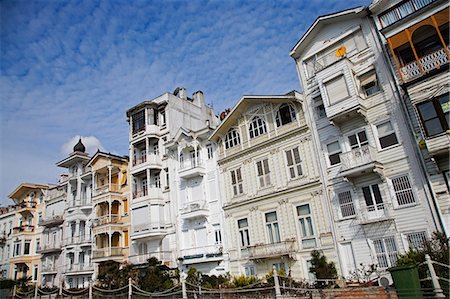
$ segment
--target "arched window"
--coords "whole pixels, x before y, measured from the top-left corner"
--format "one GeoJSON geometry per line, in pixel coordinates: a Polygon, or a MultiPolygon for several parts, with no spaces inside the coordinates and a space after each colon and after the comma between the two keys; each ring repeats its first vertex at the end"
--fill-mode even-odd
{"type": "Polygon", "coordinates": [[[239,133],[235,130],[237,129],[230,129],[227,134],[225,140],[225,145],[226,149],[233,147],[239,144],[240,144],[240,138],[239,133]]]}
{"type": "Polygon", "coordinates": [[[255,116],[252,120],[252,121],[249,127],[249,134],[251,139],[258,136],[263,134],[266,133],[266,126],[264,120],[257,116],[255,116]]]}
{"type": "Polygon", "coordinates": [[[290,123],[296,119],[296,115],[295,111],[290,105],[286,104],[282,104],[279,108],[276,115],[276,123],[277,127],[290,123]]]}

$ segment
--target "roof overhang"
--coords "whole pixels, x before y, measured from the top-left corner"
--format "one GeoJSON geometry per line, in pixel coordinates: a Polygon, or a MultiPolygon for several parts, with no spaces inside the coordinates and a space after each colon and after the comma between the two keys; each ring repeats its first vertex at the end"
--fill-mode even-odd
{"type": "Polygon", "coordinates": [[[126,114],[128,118],[129,117],[134,113],[148,106],[158,107],[167,102],[163,98],[165,95],[167,99],[170,93],[167,92],[151,100],[145,100],[140,103],[137,105],[127,110],[126,114]]]}
{"type": "Polygon", "coordinates": [[[87,153],[79,152],[73,152],[70,156],[56,163],[57,166],[67,168],[76,163],[79,162],[83,161],[87,163],[90,159],[89,155],[87,153]]]}
{"type": "Polygon", "coordinates": [[[209,139],[218,142],[219,136],[223,136],[229,129],[238,119],[247,108],[251,105],[257,103],[268,102],[277,103],[281,103],[289,101],[293,101],[302,102],[301,93],[294,90],[284,95],[244,95],[238,102],[214,131],[211,135],[209,139]]]}
{"type": "Polygon", "coordinates": [[[37,184],[31,183],[22,183],[11,193],[8,196],[9,198],[14,199],[19,199],[25,194],[30,191],[38,189],[40,190],[44,189],[44,190],[48,189],[48,185],[37,184]]]}
{"type": "Polygon", "coordinates": [[[100,158],[103,157],[103,158],[117,160],[122,162],[127,163],[129,159],[126,157],[113,154],[109,153],[102,152],[98,150],[92,157],[87,164],[88,166],[92,166],[92,164],[100,158]]]}
{"type": "Polygon", "coordinates": [[[303,35],[290,52],[290,56],[294,58],[298,58],[301,53],[310,42],[320,30],[324,25],[331,24],[337,21],[341,21],[350,19],[355,18],[356,15],[361,17],[367,15],[367,10],[363,5],[358,7],[318,17],[303,35]]]}

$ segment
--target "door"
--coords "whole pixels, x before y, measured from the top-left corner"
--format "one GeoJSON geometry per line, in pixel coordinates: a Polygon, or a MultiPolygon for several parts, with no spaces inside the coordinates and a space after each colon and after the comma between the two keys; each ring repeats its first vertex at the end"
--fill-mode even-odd
{"type": "Polygon", "coordinates": [[[367,207],[368,217],[369,219],[373,219],[380,218],[385,216],[385,209],[384,205],[379,188],[378,184],[372,184],[374,185],[367,186],[362,188],[365,201],[367,207]]]}
{"type": "Polygon", "coordinates": [[[356,270],[356,266],[353,251],[352,246],[350,242],[346,243],[340,243],[339,245],[339,249],[341,254],[342,264],[342,272],[344,277],[352,276],[352,274],[354,274],[356,270]]]}

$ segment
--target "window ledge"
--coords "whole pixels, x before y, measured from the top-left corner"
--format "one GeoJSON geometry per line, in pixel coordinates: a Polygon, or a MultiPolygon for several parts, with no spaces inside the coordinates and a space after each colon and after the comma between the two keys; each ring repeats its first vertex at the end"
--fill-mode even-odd
{"type": "Polygon", "coordinates": [[[400,210],[406,208],[414,207],[419,205],[417,201],[415,202],[410,204],[406,204],[402,205],[395,204],[393,207],[394,210],[400,210]]]}
{"type": "Polygon", "coordinates": [[[357,217],[356,213],[355,215],[344,217],[339,217],[338,221],[342,221],[356,219],[357,217]]]}

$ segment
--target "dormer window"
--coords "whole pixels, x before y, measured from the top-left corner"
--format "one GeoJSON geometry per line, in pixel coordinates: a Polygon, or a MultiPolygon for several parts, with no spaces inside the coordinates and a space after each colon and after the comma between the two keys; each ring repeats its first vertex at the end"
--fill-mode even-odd
{"type": "Polygon", "coordinates": [[[290,105],[286,104],[282,104],[278,110],[276,116],[276,123],[277,127],[290,123],[296,119],[296,115],[295,111],[290,105]]]}
{"type": "Polygon", "coordinates": [[[250,122],[249,131],[250,139],[254,138],[267,132],[266,127],[265,121],[261,118],[258,116],[254,116],[256,117],[253,117],[251,124],[250,122]]]}
{"type": "Polygon", "coordinates": [[[231,148],[235,146],[240,144],[240,138],[239,134],[236,129],[230,129],[227,134],[225,138],[225,145],[226,149],[231,148]]]}

